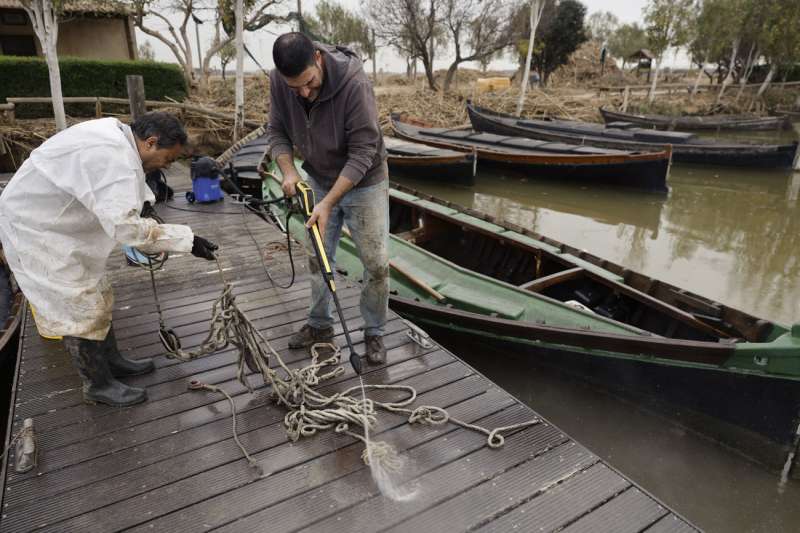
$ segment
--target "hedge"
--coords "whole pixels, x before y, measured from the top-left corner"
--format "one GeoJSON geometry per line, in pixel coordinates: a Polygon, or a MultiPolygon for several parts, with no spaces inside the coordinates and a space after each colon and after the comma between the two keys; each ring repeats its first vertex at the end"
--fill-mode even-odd
{"type": "MultiPolygon", "coordinates": [[[[184,99],[188,93],[182,71],[178,65],[151,61],[108,61],[65,57],[59,59],[63,96],[101,96],[127,98],[126,75],[143,75],[146,97],[151,100],[184,99]]],[[[42,96],[50,96],[49,74],[44,58],[5,56],[0,55],[0,102],[5,102],[7,97],[42,96]]],[[[26,105],[18,109],[18,116],[48,116],[47,106],[38,106],[26,105]]],[[[68,106],[68,114],[85,114],[94,112],[93,106],[72,104],[68,106]]]]}

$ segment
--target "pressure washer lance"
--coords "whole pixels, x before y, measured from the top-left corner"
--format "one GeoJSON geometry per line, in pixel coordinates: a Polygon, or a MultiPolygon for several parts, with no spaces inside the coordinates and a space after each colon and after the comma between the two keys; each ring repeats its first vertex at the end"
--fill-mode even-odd
{"type": "MultiPolygon", "coordinates": [[[[340,303],[336,291],[334,275],[327,257],[318,224],[315,222],[308,230],[309,235],[323,278],[331,293],[345,336],[348,347],[350,351],[349,360],[354,370],[358,375],[362,375],[362,360],[354,348],[340,303]]],[[[312,214],[315,204],[314,192],[306,182],[300,181],[296,186],[302,214],[306,222],[312,214]]]]}

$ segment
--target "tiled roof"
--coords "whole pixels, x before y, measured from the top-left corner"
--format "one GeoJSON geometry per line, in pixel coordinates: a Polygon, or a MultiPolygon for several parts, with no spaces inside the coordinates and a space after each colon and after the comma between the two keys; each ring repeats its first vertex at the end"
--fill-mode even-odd
{"type": "MultiPolygon", "coordinates": [[[[131,8],[123,3],[112,0],[66,0],[64,7],[65,12],[78,13],[88,13],[112,15],[115,14],[127,14],[131,13],[131,8]]],[[[22,9],[22,3],[18,0],[0,0],[0,8],[13,9],[22,9]]]]}

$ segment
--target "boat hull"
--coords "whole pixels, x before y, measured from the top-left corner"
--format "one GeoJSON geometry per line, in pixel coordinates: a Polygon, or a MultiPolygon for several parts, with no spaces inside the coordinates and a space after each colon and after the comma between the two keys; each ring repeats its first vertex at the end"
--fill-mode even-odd
{"type": "MultiPolygon", "coordinates": [[[[792,447],[800,409],[800,382],[792,380],[779,380],[757,376],[649,363],[641,360],[602,358],[580,351],[520,343],[512,339],[489,338],[479,331],[466,330],[453,325],[421,317],[405,308],[399,313],[418,325],[445,347],[461,352],[478,353],[484,348],[495,359],[482,361],[475,365],[513,365],[516,372],[535,372],[541,367],[582,380],[668,418],[776,471],[782,468],[792,447]],[[497,354],[502,354],[503,359],[497,359],[497,354]]],[[[800,470],[795,464],[794,477],[798,477],[800,470]]]]}
{"type": "MultiPolygon", "coordinates": [[[[672,160],[676,162],[725,166],[772,168],[791,168],[797,149],[797,143],[784,145],[716,145],[711,143],[683,144],[669,144],[672,149],[672,160]]],[[[477,130],[502,135],[514,135],[540,140],[580,144],[613,149],[650,151],[663,149],[668,145],[656,143],[629,141],[593,135],[575,135],[543,128],[517,126],[508,124],[498,120],[492,120],[491,114],[482,109],[480,113],[468,106],[468,111],[473,127],[477,130]]]]}
{"type": "MultiPolygon", "coordinates": [[[[665,194],[670,192],[666,182],[670,164],[669,149],[663,152],[640,154],[622,153],[604,154],[600,153],[592,154],[525,152],[521,150],[509,150],[490,145],[470,144],[461,141],[418,134],[425,128],[410,127],[393,121],[395,134],[402,139],[437,147],[469,153],[477,153],[478,165],[486,165],[512,171],[516,174],[531,178],[544,178],[582,184],[599,185],[609,185],[665,194]]],[[[573,151],[575,147],[564,147],[573,151]]]]}
{"type": "Polygon", "coordinates": [[[434,158],[399,156],[395,156],[390,153],[387,159],[390,176],[398,175],[415,179],[462,185],[474,185],[474,175],[475,163],[473,154],[461,154],[457,157],[443,158],[434,158]]]}
{"type": "Polygon", "coordinates": [[[771,117],[743,116],[727,116],[723,115],[715,116],[675,117],[661,115],[641,115],[617,112],[601,108],[600,112],[606,123],[622,121],[653,128],[665,130],[690,130],[701,131],[705,130],[716,131],[720,130],[747,131],[760,131],[788,129],[792,126],[785,116],[771,117]]]}

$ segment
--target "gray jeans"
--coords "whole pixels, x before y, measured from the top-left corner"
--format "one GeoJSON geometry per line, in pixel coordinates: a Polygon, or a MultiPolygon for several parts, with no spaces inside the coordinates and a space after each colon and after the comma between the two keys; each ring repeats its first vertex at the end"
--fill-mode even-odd
{"type": "MultiPolygon", "coordinates": [[[[366,187],[350,189],[332,210],[325,229],[324,244],[332,269],[335,269],[335,255],[341,235],[343,224],[347,225],[364,269],[364,273],[360,301],[360,309],[364,324],[365,336],[379,336],[383,334],[388,308],[389,281],[388,246],[389,224],[388,179],[378,184],[366,187]]],[[[309,242],[308,247],[312,294],[312,300],[308,322],[314,328],[327,328],[333,324],[333,307],[331,294],[320,273],[317,261],[309,242]]],[[[309,181],[318,202],[329,192],[309,177],[309,181]]]]}

